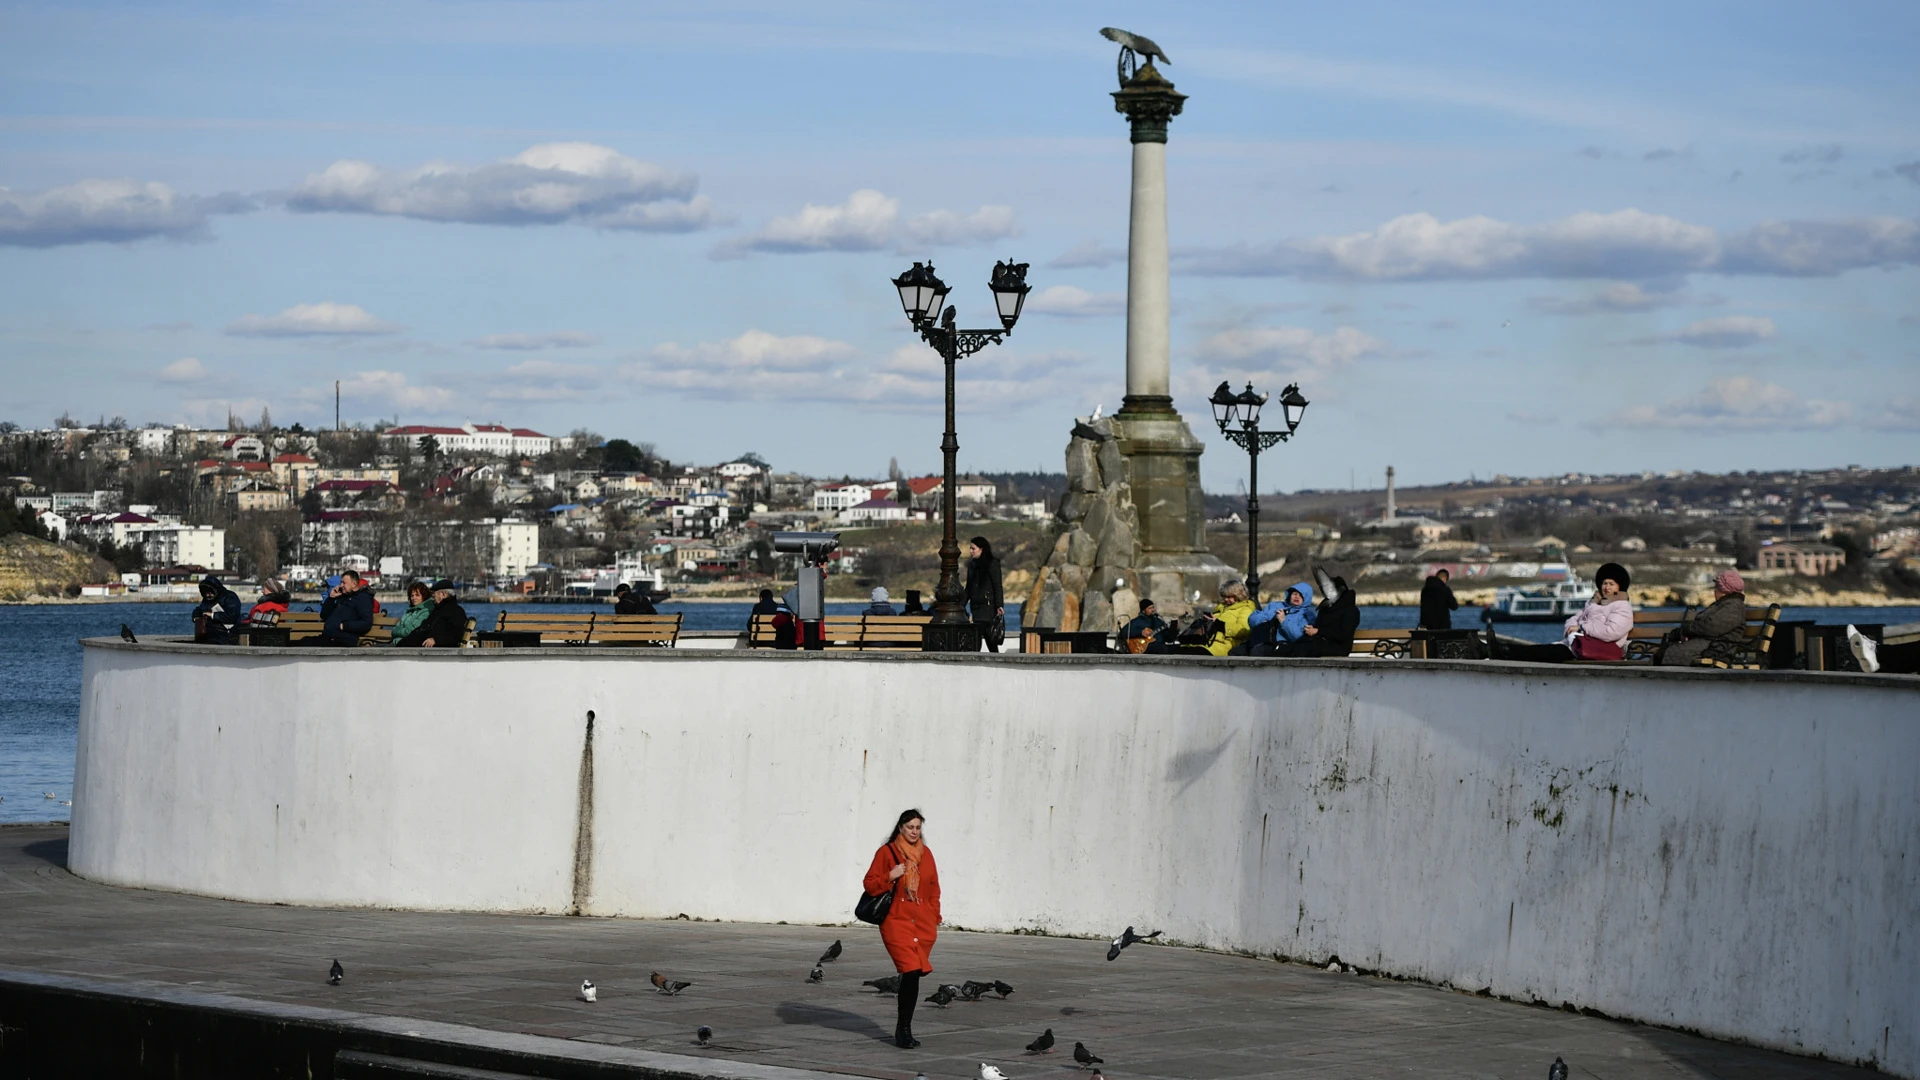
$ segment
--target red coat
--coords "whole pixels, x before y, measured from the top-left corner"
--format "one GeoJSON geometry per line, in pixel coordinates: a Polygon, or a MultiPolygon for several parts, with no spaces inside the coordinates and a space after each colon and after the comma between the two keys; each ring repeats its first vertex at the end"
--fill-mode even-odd
{"type": "MultiPolygon", "coordinates": [[[[931,972],[930,955],[941,919],[940,892],[937,870],[930,850],[923,842],[919,873],[919,902],[910,901],[903,890],[896,890],[894,902],[880,928],[883,943],[898,972],[931,972]]],[[[888,880],[892,868],[904,861],[889,843],[878,849],[862,885],[869,895],[896,888],[897,884],[888,880]]]]}

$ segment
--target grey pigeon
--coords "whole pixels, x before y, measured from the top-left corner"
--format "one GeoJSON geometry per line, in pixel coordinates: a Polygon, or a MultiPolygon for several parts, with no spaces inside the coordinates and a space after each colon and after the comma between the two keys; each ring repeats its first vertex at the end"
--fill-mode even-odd
{"type": "Polygon", "coordinates": [[[997,979],[993,981],[993,988],[1000,997],[1004,999],[1014,992],[1014,988],[1003,981],[997,979]]]}
{"type": "Polygon", "coordinates": [[[957,988],[950,985],[940,985],[933,994],[923,1000],[942,1008],[946,1008],[957,996],[957,988]]]}
{"type": "Polygon", "coordinates": [[[340,985],[344,977],[344,970],[338,959],[333,959],[327,979],[328,985],[340,985]]]}
{"type": "Polygon", "coordinates": [[[890,995],[898,993],[901,985],[902,979],[901,975],[895,974],[876,979],[863,981],[863,985],[872,986],[880,993],[890,995]]]}
{"type": "Polygon", "coordinates": [[[1146,935],[1137,935],[1132,926],[1128,926],[1119,937],[1112,940],[1107,956],[1107,961],[1113,961],[1119,956],[1122,950],[1137,942],[1149,941],[1161,935],[1162,931],[1156,930],[1146,935]]]}
{"type": "Polygon", "coordinates": [[[1561,1057],[1557,1056],[1554,1062],[1549,1068],[1549,1080],[1568,1080],[1569,1070],[1561,1057]]]}
{"type": "Polygon", "coordinates": [[[1049,1027],[1037,1038],[1028,1044],[1026,1049],[1029,1054],[1038,1054],[1050,1052],[1055,1044],[1055,1036],[1049,1027]]]}
{"type": "Polygon", "coordinates": [[[805,981],[811,984],[818,984],[824,981],[824,968],[816,964],[805,981]]]}
{"type": "Polygon", "coordinates": [[[842,954],[843,950],[841,940],[836,940],[823,954],[816,962],[816,966],[823,965],[837,960],[842,954]]]}
{"type": "Polygon", "coordinates": [[[1166,63],[1170,63],[1163,50],[1151,39],[1119,29],[1110,27],[1099,30],[1102,36],[1151,60],[1157,58],[1166,63]]]}
{"type": "Polygon", "coordinates": [[[986,992],[994,988],[991,983],[968,980],[960,985],[959,994],[962,1001],[977,1001],[986,992]]]}
{"type": "Polygon", "coordinates": [[[713,1035],[711,1027],[703,1025],[697,1029],[696,1035],[697,1045],[703,1046],[708,1046],[713,1035]]]}
{"type": "Polygon", "coordinates": [[[693,984],[691,982],[671,980],[656,971],[651,973],[650,980],[659,992],[672,996],[677,994],[693,984]]]}
{"type": "Polygon", "coordinates": [[[127,623],[122,623],[120,629],[120,635],[125,642],[132,644],[138,644],[137,638],[127,623]]]}
{"type": "Polygon", "coordinates": [[[1094,1055],[1085,1047],[1084,1043],[1076,1042],[1073,1054],[1074,1059],[1082,1069],[1103,1063],[1103,1059],[1094,1055]]]}

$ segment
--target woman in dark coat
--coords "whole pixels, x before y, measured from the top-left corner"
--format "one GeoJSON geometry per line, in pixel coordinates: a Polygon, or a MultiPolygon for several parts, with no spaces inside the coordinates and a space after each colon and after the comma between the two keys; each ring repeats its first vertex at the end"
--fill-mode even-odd
{"type": "Polygon", "coordinates": [[[1004,599],[1001,567],[986,536],[976,536],[970,540],[966,582],[966,598],[970,617],[991,652],[999,652],[1000,637],[1004,635],[1004,599]]]}
{"type": "Polygon", "coordinates": [[[1746,601],[1743,578],[1734,570],[1727,568],[1714,577],[1715,600],[1703,609],[1686,612],[1681,625],[1659,651],[1655,662],[1665,666],[1690,666],[1696,664],[1718,643],[1724,647],[1744,644],[1746,636],[1746,601]]]}
{"type": "Polygon", "coordinates": [[[920,1045],[911,1033],[911,1021],[923,975],[932,974],[930,955],[941,919],[940,888],[935,862],[922,837],[924,817],[916,808],[901,813],[889,841],[878,849],[862,884],[868,896],[892,891],[895,898],[880,928],[883,943],[901,976],[895,1043],[908,1050],[920,1045]]]}

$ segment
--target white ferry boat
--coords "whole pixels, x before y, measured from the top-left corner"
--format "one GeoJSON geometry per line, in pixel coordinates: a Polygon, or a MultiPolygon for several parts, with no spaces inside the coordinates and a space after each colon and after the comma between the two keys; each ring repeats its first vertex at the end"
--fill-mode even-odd
{"type": "Polygon", "coordinates": [[[1536,585],[1497,588],[1493,605],[1489,609],[1494,621],[1561,621],[1577,613],[1596,592],[1590,581],[1572,580],[1536,585]]]}

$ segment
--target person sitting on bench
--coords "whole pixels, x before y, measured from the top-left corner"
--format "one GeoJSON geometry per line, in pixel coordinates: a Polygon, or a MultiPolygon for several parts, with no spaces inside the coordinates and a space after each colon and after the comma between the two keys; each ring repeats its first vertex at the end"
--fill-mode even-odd
{"type": "Polygon", "coordinates": [[[1733,569],[1727,568],[1714,577],[1714,601],[1703,609],[1686,612],[1681,624],[1657,650],[1654,662],[1664,666],[1693,666],[1717,644],[1723,647],[1744,645],[1746,637],[1746,601],[1743,578],[1733,569]]]}
{"type": "Polygon", "coordinates": [[[341,572],[339,584],[330,590],[321,607],[322,628],[318,634],[305,640],[305,644],[328,646],[357,646],[361,637],[372,629],[374,617],[373,597],[356,571],[349,569],[341,572]]]}
{"type": "Polygon", "coordinates": [[[1234,580],[1220,586],[1221,606],[1212,621],[1204,643],[1176,643],[1157,640],[1145,650],[1150,654],[1172,654],[1225,656],[1249,637],[1248,617],[1255,611],[1245,582],[1234,580]]]}
{"type": "Polygon", "coordinates": [[[237,595],[223,584],[217,576],[208,573],[198,585],[202,600],[191,612],[197,643],[235,644],[235,628],[244,620],[241,603],[237,595]]]}
{"type": "Polygon", "coordinates": [[[1537,645],[1507,646],[1489,632],[1489,649],[1494,659],[1554,663],[1565,663],[1573,660],[1616,661],[1624,659],[1624,643],[1633,627],[1633,611],[1627,596],[1630,580],[1627,570],[1618,563],[1605,563],[1595,574],[1596,593],[1578,613],[1564,623],[1565,637],[1559,642],[1537,645]]]}
{"type": "Polygon", "coordinates": [[[425,621],[399,643],[403,646],[414,646],[426,648],[457,648],[462,646],[466,634],[467,614],[454,596],[454,584],[449,580],[443,579],[432,584],[434,608],[425,621]]]}
{"type": "Polygon", "coordinates": [[[654,615],[658,613],[648,595],[642,591],[633,589],[631,585],[623,582],[617,585],[614,591],[615,603],[614,615],[654,615]]]}

